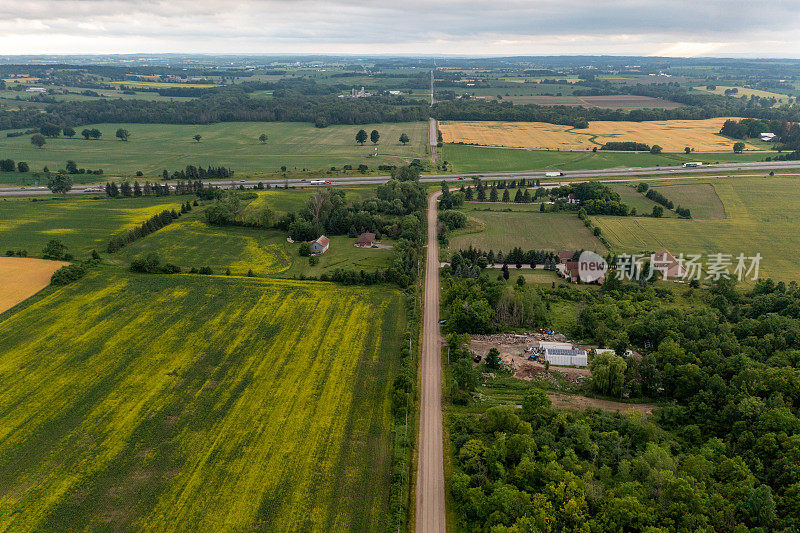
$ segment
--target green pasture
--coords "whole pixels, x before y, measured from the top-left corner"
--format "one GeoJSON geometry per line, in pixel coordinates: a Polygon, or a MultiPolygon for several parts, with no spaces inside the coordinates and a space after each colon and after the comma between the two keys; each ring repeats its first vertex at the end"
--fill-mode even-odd
{"type": "Polygon", "coordinates": [[[751,152],[742,154],[726,153],[694,153],[689,155],[674,153],[665,154],[604,152],[581,151],[577,152],[559,151],[542,151],[502,148],[487,148],[467,145],[445,144],[440,150],[440,160],[447,160],[455,173],[465,173],[503,171],[548,170],[590,170],[623,167],[675,166],[691,161],[715,163],[763,161],[768,154],[751,152]]]}
{"type": "Polygon", "coordinates": [[[387,529],[391,465],[390,398],[404,326],[402,294],[389,288],[343,287],[328,283],[191,275],[135,275],[107,267],[72,285],[54,291],[0,323],[0,529],[7,531],[377,531],[387,529]]]}
{"type": "MultiPolygon", "coordinates": [[[[427,123],[393,123],[316,128],[310,123],[280,123],[229,122],[205,125],[129,124],[101,124],[77,127],[78,135],[72,139],[64,138],[48,139],[44,148],[39,149],[30,144],[30,136],[7,138],[5,131],[0,131],[0,158],[29,162],[32,172],[40,172],[46,165],[51,171],[64,167],[67,160],[75,160],[79,168],[102,169],[107,176],[129,175],[141,170],[149,179],[160,178],[163,169],[179,170],[188,165],[223,166],[231,168],[241,176],[280,172],[282,165],[289,171],[338,169],[348,164],[356,168],[362,163],[374,168],[383,164],[404,164],[415,158],[425,158],[429,132],[427,123]],[[360,147],[355,141],[355,133],[362,128],[369,132],[376,128],[381,134],[377,155],[371,141],[360,147]],[[102,133],[100,140],[84,140],[79,133],[84,127],[99,129],[102,133]],[[131,139],[124,143],[114,136],[118,128],[128,129],[131,139]],[[398,140],[402,132],[410,136],[410,143],[404,146],[398,140]],[[263,132],[269,137],[265,144],[257,139],[263,132]],[[202,135],[199,143],[193,139],[194,135],[202,135]]],[[[32,181],[32,177],[14,173],[0,174],[0,183],[24,184],[25,179],[32,181]]],[[[102,181],[107,178],[81,175],[83,182],[102,181]]]]}
{"type": "MultiPolygon", "coordinates": [[[[659,204],[647,198],[636,190],[637,183],[632,182],[630,183],[611,183],[607,184],[611,189],[619,194],[622,202],[631,208],[635,208],[638,215],[650,214],[654,206],[659,204]]],[[[675,214],[668,210],[664,210],[664,216],[671,216],[675,214]]]]}
{"type": "Polygon", "coordinates": [[[692,218],[703,220],[721,219],[726,217],[725,208],[712,183],[686,183],[677,185],[665,184],[654,188],[659,192],[672,201],[676,207],[681,206],[690,209],[692,218]]]}
{"type": "MultiPolygon", "coordinates": [[[[245,227],[211,227],[196,216],[189,215],[154,233],[136,241],[109,257],[113,260],[128,263],[151,252],[158,253],[163,261],[177,265],[185,269],[209,266],[218,274],[230,269],[233,275],[243,275],[252,270],[255,275],[284,277],[315,276],[340,268],[370,271],[389,266],[393,251],[387,249],[358,248],[354,246],[355,239],[344,236],[332,236],[329,250],[318,258],[320,262],[312,267],[308,257],[299,256],[299,243],[288,243],[286,234],[277,230],[245,227]]],[[[386,239],[385,244],[392,244],[386,239]]]]}
{"type": "Polygon", "coordinates": [[[165,209],[180,209],[180,204],[193,197],[176,196],[115,199],[103,197],[69,196],[64,198],[44,197],[33,200],[28,198],[0,198],[0,254],[9,249],[26,249],[30,256],[39,256],[44,245],[53,238],[61,240],[76,257],[82,258],[93,249],[103,252],[112,235],[131,228],[165,209]]]}
{"type": "MultiPolygon", "coordinates": [[[[452,232],[449,246],[451,250],[465,249],[471,246],[478,249],[508,252],[514,248],[560,251],[565,250],[591,250],[604,253],[606,249],[576,215],[568,213],[542,213],[531,210],[528,205],[521,209],[505,210],[479,211],[482,207],[467,209],[468,223],[467,228],[452,232]]],[[[473,204],[480,207],[486,204],[473,204]]]]}
{"type": "Polygon", "coordinates": [[[694,203],[686,202],[693,214],[709,216],[706,220],[696,219],[597,216],[592,217],[617,252],[636,253],[653,252],[665,246],[673,255],[718,253],[731,254],[735,257],[741,253],[749,257],[758,253],[762,255],[760,276],[787,281],[800,279],[800,234],[797,230],[800,219],[797,207],[800,202],[800,181],[796,176],[754,177],[743,176],[703,180],[703,184],[712,185],[713,191],[687,180],[679,186],[669,181],[655,187],[678,198],[678,190],[668,187],[683,187],[681,195],[694,195],[694,203]],[[723,209],[715,202],[714,195],[718,197],[723,209]]]}

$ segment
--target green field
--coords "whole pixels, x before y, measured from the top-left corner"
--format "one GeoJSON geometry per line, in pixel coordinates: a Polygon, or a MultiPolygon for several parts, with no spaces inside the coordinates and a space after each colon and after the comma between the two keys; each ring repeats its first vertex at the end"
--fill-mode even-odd
{"type": "MultiPolygon", "coordinates": [[[[319,265],[311,266],[308,258],[299,255],[299,243],[288,244],[285,234],[277,230],[241,227],[220,227],[210,226],[194,215],[185,216],[166,227],[125,247],[109,258],[127,263],[150,252],[157,252],[163,260],[186,269],[208,266],[220,274],[229,268],[233,274],[243,275],[252,269],[256,275],[287,277],[300,276],[315,276],[339,268],[371,271],[388,266],[392,251],[385,249],[359,248],[354,246],[355,239],[344,236],[332,236],[329,250],[319,258],[319,265]]],[[[386,244],[392,243],[385,239],[386,244]]]]}
{"type": "Polygon", "coordinates": [[[334,284],[221,277],[134,275],[106,268],[77,283],[53,292],[0,323],[0,530],[73,531],[80,530],[213,531],[376,531],[386,529],[391,465],[390,396],[404,323],[401,294],[388,288],[339,287],[334,284]]]}
{"type": "Polygon", "coordinates": [[[454,231],[450,240],[450,250],[467,249],[470,245],[479,249],[509,252],[513,248],[560,251],[565,250],[591,250],[604,253],[606,248],[574,214],[562,213],[543,213],[522,207],[509,211],[478,211],[487,208],[482,204],[468,204],[466,213],[470,220],[467,229],[454,231]]]}
{"type": "Polygon", "coordinates": [[[669,199],[677,206],[689,208],[694,219],[707,220],[720,219],[725,218],[726,214],[724,206],[715,189],[714,185],[710,183],[688,183],[676,185],[666,185],[655,187],[654,188],[669,199]]]}
{"type": "MultiPolygon", "coordinates": [[[[654,205],[659,205],[647,198],[636,190],[636,183],[609,183],[608,186],[620,195],[621,201],[630,207],[636,209],[638,215],[647,214],[651,214],[654,205]]],[[[675,214],[666,209],[663,216],[670,216],[675,214]]]]}
{"type": "MultiPolygon", "coordinates": [[[[751,256],[761,253],[761,276],[787,281],[800,279],[800,265],[797,259],[800,254],[800,234],[797,230],[800,219],[797,206],[800,201],[800,181],[795,177],[776,177],[759,178],[741,177],[710,179],[705,183],[711,184],[723,207],[724,219],[688,220],[675,218],[657,219],[646,217],[614,217],[606,216],[592,217],[616,251],[630,253],[653,252],[664,246],[675,255],[717,253],[751,256]]],[[[708,190],[704,188],[706,212],[721,214],[708,190]]],[[[696,185],[688,180],[687,185],[696,185]]],[[[669,182],[669,187],[677,186],[669,182]]]]}
{"type": "MultiPolygon", "coordinates": [[[[344,126],[338,125],[320,129],[309,123],[253,123],[239,122],[205,125],[129,124],[104,124],[85,126],[98,128],[104,135],[98,140],[85,141],[82,137],[49,139],[42,150],[30,144],[30,136],[7,138],[4,131],[0,131],[0,158],[10,158],[16,161],[27,161],[35,173],[47,166],[51,170],[63,168],[67,160],[72,159],[82,168],[103,169],[106,175],[130,175],[139,170],[152,179],[160,176],[163,169],[178,170],[188,165],[225,166],[233,169],[240,176],[279,172],[283,165],[289,170],[326,170],[332,167],[365,164],[372,168],[382,164],[402,164],[414,158],[425,158],[428,141],[428,124],[424,122],[344,126]],[[359,147],[355,141],[355,133],[362,128],[369,132],[375,128],[382,134],[377,157],[372,157],[375,151],[371,142],[359,147]],[[114,138],[119,127],[129,130],[131,137],[127,143],[114,138]],[[398,140],[404,131],[412,141],[404,147],[398,140]],[[270,138],[263,144],[257,140],[262,132],[270,138]],[[199,143],[193,140],[195,133],[203,138],[199,143]]],[[[0,176],[0,183],[21,183],[26,179],[32,183],[32,176],[10,173],[0,176]]],[[[79,175],[85,181],[104,181],[103,177],[79,175]]]]}
{"type": "Polygon", "coordinates": [[[186,269],[208,266],[219,273],[228,268],[235,274],[245,275],[250,269],[260,275],[274,275],[289,269],[292,263],[286,249],[286,236],[278,231],[241,227],[220,227],[210,226],[195,216],[185,216],[154,233],[132,243],[110,257],[115,260],[121,260],[127,263],[150,252],[158,253],[163,261],[174,264],[186,269]]]}
{"type": "Polygon", "coordinates": [[[9,249],[26,249],[31,256],[39,256],[44,245],[53,238],[60,239],[76,257],[82,258],[92,250],[104,251],[111,236],[143,222],[153,215],[167,209],[180,209],[180,204],[186,201],[187,197],[147,197],[118,199],[69,196],[65,198],[50,198],[34,201],[27,199],[0,199],[0,254],[9,249]]]}
{"type": "Polygon", "coordinates": [[[446,144],[441,148],[440,160],[445,160],[452,165],[452,170],[457,173],[501,171],[550,170],[588,170],[621,167],[639,167],[679,165],[689,161],[699,161],[708,163],[729,162],[763,161],[767,155],[752,152],[740,154],[729,153],[681,154],[673,153],[656,155],[648,153],[629,153],[580,151],[576,152],[560,151],[542,151],[502,148],[488,148],[465,145],[446,144]]]}
{"type": "MultiPolygon", "coordinates": [[[[233,274],[246,274],[251,268],[256,275],[290,277],[302,275],[315,276],[341,267],[369,271],[387,267],[393,252],[388,249],[357,248],[353,246],[355,240],[346,236],[332,236],[329,251],[320,257],[318,265],[310,266],[308,258],[299,256],[298,245],[286,242],[286,234],[277,230],[234,226],[216,227],[204,223],[202,205],[168,226],[134,242],[107,258],[113,262],[125,264],[150,252],[157,252],[162,260],[188,269],[208,266],[220,274],[229,268],[233,274]]],[[[165,209],[180,209],[180,204],[195,197],[180,196],[153,198],[95,198],[68,196],[38,201],[27,199],[0,200],[0,253],[13,249],[26,249],[30,256],[40,256],[45,243],[54,238],[61,240],[76,257],[83,258],[95,249],[103,254],[111,237],[145,221],[151,216],[165,209]]],[[[259,191],[259,197],[248,204],[247,208],[257,209],[266,203],[279,216],[287,212],[302,210],[313,189],[298,189],[259,191]]],[[[373,192],[369,187],[343,189],[348,200],[360,200],[373,192]]],[[[383,244],[392,245],[387,238],[383,244]]]]}

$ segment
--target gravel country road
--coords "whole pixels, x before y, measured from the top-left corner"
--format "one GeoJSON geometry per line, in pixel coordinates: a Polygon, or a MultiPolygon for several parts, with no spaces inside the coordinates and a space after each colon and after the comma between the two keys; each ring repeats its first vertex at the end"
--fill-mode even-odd
{"type": "Polygon", "coordinates": [[[428,196],[428,237],[424,297],[423,343],[421,365],[421,389],[418,468],[416,486],[416,533],[446,532],[445,494],[443,460],[443,419],[441,405],[441,339],[439,327],[439,264],[437,232],[437,198],[442,193],[438,191],[428,196]]]}

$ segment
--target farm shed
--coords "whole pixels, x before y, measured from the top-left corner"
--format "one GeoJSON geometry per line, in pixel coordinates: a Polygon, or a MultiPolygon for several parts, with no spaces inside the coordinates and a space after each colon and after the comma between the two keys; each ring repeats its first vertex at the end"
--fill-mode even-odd
{"type": "Polygon", "coordinates": [[[357,240],[356,245],[360,247],[370,247],[374,242],[376,237],[375,233],[364,232],[360,235],[357,240]]]}
{"type": "Polygon", "coordinates": [[[323,235],[318,238],[310,244],[310,249],[313,254],[324,254],[328,250],[330,241],[327,237],[323,235]]]}
{"type": "Polygon", "coordinates": [[[552,349],[573,349],[573,344],[565,342],[547,341],[541,341],[538,346],[539,350],[552,349]]]}
{"type": "Polygon", "coordinates": [[[588,366],[588,359],[587,354],[584,350],[561,348],[546,348],[544,351],[544,358],[552,364],[562,366],[588,366]]]}

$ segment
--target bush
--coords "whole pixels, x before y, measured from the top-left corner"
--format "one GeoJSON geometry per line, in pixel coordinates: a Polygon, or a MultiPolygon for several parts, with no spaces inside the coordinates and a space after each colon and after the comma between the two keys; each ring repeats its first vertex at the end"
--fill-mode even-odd
{"type": "Polygon", "coordinates": [[[161,272],[161,259],[159,255],[155,253],[149,253],[143,258],[136,258],[131,262],[130,269],[132,272],[153,274],[161,272]]]}
{"type": "Polygon", "coordinates": [[[59,239],[51,239],[44,248],[42,256],[45,259],[58,260],[62,260],[66,259],[68,255],[67,248],[59,239]]]}
{"type": "Polygon", "coordinates": [[[300,256],[304,257],[308,257],[311,255],[311,251],[310,246],[308,242],[302,242],[299,247],[299,252],[300,256]]]}
{"type": "Polygon", "coordinates": [[[73,264],[62,267],[53,274],[51,278],[51,285],[62,286],[78,280],[86,274],[86,269],[84,265],[80,264],[73,264]]]}
{"type": "Polygon", "coordinates": [[[310,266],[315,266],[319,264],[319,257],[317,256],[310,256],[309,258],[309,262],[310,266]]]}
{"type": "Polygon", "coordinates": [[[448,230],[452,230],[466,227],[467,221],[467,217],[463,212],[450,210],[441,211],[438,216],[439,220],[443,223],[448,230]]]}

